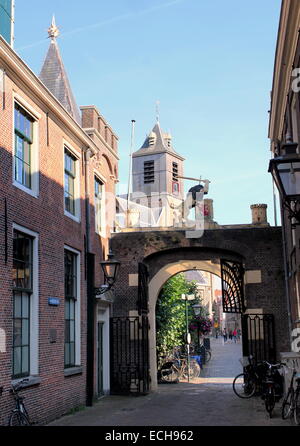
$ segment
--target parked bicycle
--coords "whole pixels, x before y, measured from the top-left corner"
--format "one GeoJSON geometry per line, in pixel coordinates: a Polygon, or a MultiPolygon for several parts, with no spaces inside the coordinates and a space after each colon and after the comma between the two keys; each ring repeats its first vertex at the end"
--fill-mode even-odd
{"type": "Polygon", "coordinates": [[[295,425],[300,425],[300,373],[298,373],[295,367],[295,362],[293,361],[292,375],[290,384],[285,397],[284,398],[282,404],[282,419],[294,418],[295,425]],[[294,383],[296,380],[296,390],[294,387],[294,383]]]}
{"type": "Polygon", "coordinates": [[[196,355],[203,354],[204,351],[205,358],[204,358],[206,365],[210,360],[212,355],[211,350],[206,347],[203,342],[198,346],[194,345],[192,345],[190,346],[191,354],[198,354],[196,355]]]}
{"type": "Polygon", "coordinates": [[[16,404],[14,409],[13,409],[9,419],[9,426],[24,426],[29,425],[31,424],[30,419],[28,413],[24,404],[24,397],[20,396],[18,392],[20,391],[23,384],[29,381],[27,380],[29,379],[22,379],[24,380],[20,381],[16,384],[12,385],[11,392],[13,394],[15,401],[16,404]]]}
{"type": "Polygon", "coordinates": [[[265,379],[263,381],[263,388],[262,399],[264,399],[266,411],[269,413],[270,418],[272,417],[273,411],[276,403],[282,398],[283,394],[283,377],[279,371],[281,367],[286,364],[280,363],[276,364],[272,364],[267,361],[264,361],[268,367],[265,379]]]}
{"type": "Polygon", "coordinates": [[[160,376],[162,381],[169,382],[177,382],[181,379],[194,378],[199,377],[200,373],[200,367],[196,360],[191,358],[190,361],[189,368],[187,358],[181,358],[177,359],[163,363],[160,369],[160,376]]]}
{"type": "Polygon", "coordinates": [[[241,358],[240,361],[245,371],[234,378],[233,385],[233,390],[236,395],[241,398],[250,398],[254,396],[262,393],[262,385],[264,377],[266,373],[266,366],[264,362],[260,362],[256,363],[253,357],[251,356],[241,358]]]}

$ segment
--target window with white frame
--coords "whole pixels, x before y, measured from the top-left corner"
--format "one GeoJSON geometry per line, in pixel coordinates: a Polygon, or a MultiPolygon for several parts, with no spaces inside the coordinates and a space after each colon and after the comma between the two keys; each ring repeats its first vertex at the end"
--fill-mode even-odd
{"type": "Polygon", "coordinates": [[[34,119],[30,114],[17,103],[15,103],[15,115],[14,119],[15,135],[14,165],[14,180],[21,185],[32,190],[33,157],[32,153],[33,139],[33,127],[34,119]]]}
{"type": "Polygon", "coordinates": [[[75,194],[76,194],[75,184],[76,178],[76,159],[70,151],[65,148],[64,157],[64,188],[65,206],[65,210],[69,213],[74,216],[76,215],[76,198],[75,194]]]}
{"type": "Polygon", "coordinates": [[[95,229],[98,234],[102,233],[103,225],[103,206],[104,190],[104,186],[102,182],[96,176],[94,180],[95,204],[94,202],[95,210],[95,229]]]}
{"type": "Polygon", "coordinates": [[[64,362],[65,369],[73,367],[79,364],[80,360],[79,350],[80,348],[80,325],[79,302],[80,289],[79,280],[80,269],[79,266],[79,254],[66,248],[64,254],[65,284],[65,339],[64,362]]]}
{"type": "Polygon", "coordinates": [[[38,285],[38,261],[37,256],[38,250],[37,243],[37,237],[30,231],[27,233],[23,232],[22,228],[13,230],[13,343],[12,366],[12,378],[15,379],[31,375],[37,374],[38,370],[38,285]]]}

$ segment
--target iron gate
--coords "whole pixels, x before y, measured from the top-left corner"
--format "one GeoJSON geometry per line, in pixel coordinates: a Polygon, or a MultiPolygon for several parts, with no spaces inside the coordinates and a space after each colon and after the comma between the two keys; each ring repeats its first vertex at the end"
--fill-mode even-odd
{"type": "Polygon", "coordinates": [[[234,262],[228,261],[221,259],[221,272],[222,290],[223,312],[226,313],[242,313],[245,311],[244,298],[244,270],[243,265],[239,262],[234,262]]]}
{"type": "Polygon", "coordinates": [[[110,323],[111,355],[111,394],[147,394],[149,391],[150,378],[149,369],[149,348],[148,340],[149,324],[147,316],[138,316],[136,317],[112,317],[110,323]]]}
{"type": "Polygon", "coordinates": [[[246,356],[252,355],[256,361],[266,360],[270,362],[276,362],[275,330],[274,327],[274,314],[244,314],[242,317],[243,339],[243,354],[246,356]]]}

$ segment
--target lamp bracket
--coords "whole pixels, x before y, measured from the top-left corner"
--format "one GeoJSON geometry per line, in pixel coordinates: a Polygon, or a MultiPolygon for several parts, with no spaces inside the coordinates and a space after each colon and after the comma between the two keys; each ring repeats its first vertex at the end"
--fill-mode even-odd
{"type": "Polygon", "coordinates": [[[103,285],[97,288],[94,288],[94,296],[96,297],[97,295],[101,295],[107,292],[108,291],[112,288],[112,285],[106,284],[103,285]]]}
{"type": "Polygon", "coordinates": [[[298,224],[299,226],[300,224],[300,205],[299,201],[295,200],[284,200],[283,203],[284,207],[288,210],[289,214],[288,217],[291,221],[291,225],[294,230],[298,224]]]}

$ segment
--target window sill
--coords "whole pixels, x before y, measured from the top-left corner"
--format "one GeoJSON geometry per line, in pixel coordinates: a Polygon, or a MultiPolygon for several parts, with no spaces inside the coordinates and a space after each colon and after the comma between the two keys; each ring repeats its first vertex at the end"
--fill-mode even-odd
{"type": "Polygon", "coordinates": [[[74,221],[78,223],[80,223],[80,219],[79,217],[75,215],[75,216],[67,211],[65,209],[64,214],[64,215],[68,217],[74,221]]]}
{"type": "Polygon", "coordinates": [[[31,196],[35,198],[39,198],[39,196],[37,192],[35,190],[27,188],[27,187],[21,184],[16,181],[13,181],[13,186],[14,186],[31,196]]]}
{"type": "Polygon", "coordinates": [[[21,385],[22,390],[24,388],[32,387],[40,384],[41,382],[41,378],[38,376],[30,376],[28,377],[17,379],[12,380],[12,385],[16,385],[17,384],[23,380],[25,379],[28,380],[21,385]]]}
{"type": "Polygon", "coordinates": [[[73,367],[70,368],[64,370],[64,375],[65,377],[77,375],[82,374],[83,370],[83,367],[81,366],[77,366],[73,367]]]}

